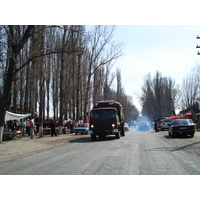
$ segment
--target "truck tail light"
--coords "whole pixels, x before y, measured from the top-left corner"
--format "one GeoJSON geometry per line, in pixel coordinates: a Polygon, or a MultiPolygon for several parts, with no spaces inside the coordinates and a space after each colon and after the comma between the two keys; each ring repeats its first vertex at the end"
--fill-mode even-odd
{"type": "Polygon", "coordinates": [[[115,124],[112,124],[112,128],[114,129],[115,128],[115,124]]]}

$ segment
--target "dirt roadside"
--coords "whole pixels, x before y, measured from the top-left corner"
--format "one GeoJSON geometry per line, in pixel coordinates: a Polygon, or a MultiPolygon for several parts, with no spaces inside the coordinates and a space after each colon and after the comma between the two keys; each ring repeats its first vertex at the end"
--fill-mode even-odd
{"type": "Polygon", "coordinates": [[[7,141],[2,142],[4,143],[0,143],[0,163],[3,162],[29,155],[38,151],[39,152],[53,147],[62,144],[67,143],[71,140],[77,139],[81,137],[89,137],[89,135],[85,135],[65,134],[61,134],[56,137],[52,137],[49,135],[45,135],[41,138],[40,139],[37,135],[34,139],[30,139],[30,136],[24,136],[20,139],[16,138],[18,139],[7,141]]]}

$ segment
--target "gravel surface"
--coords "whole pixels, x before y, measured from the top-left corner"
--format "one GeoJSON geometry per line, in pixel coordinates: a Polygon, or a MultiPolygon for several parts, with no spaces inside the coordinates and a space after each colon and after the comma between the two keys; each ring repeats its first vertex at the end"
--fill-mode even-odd
{"type": "MultiPolygon", "coordinates": [[[[30,136],[25,135],[20,139],[18,138],[14,140],[7,141],[3,141],[3,143],[0,143],[0,163],[4,162],[5,161],[11,160],[38,152],[46,150],[58,145],[65,143],[67,143],[72,139],[76,138],[78,137],[74,135],[76,134],[61,134],[56,137],[52,137],[49,135],[44,135],[44,137],[40,138],[36,135],[34,139],[30,139],[30,136]]],[[[81,137],[88,137],[88,135],[81,135],[81,137]]]]}
{"type": "Polygon", "coordinates": [[[50,135],[43,138],[31,140],[28,138],[15,141],[6,142],[0,146],[0,174],[43,175],[199,175],[200,173],[200,133],[196,132],[194,138],[186,137],[181,137],[173,138],[169,137],[167,131],[164,131],[156,133],[154,131],[138,132],[131,128],[130,131],[126,132],[126,136],[116,140],[115,137],[109,137],[103,140],[98,139],[92,142],[89,135],[60,135],[51,139],[50,135]]]}

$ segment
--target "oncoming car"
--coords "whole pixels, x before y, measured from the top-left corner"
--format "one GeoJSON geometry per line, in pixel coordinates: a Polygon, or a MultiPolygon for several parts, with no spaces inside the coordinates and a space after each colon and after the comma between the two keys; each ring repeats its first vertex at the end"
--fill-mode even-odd
{"type": "Polygon", "coordinates": [[[176,137],[174,136],[181,135],[191,135],[189,136],[193,137],[195,133],[195,124],[189,119],[176,119],[174,120],[173,120],[169,126],[169,131],[168,129],[169,136],[176,137]]]}
{"type": "Polygon", "coordinates": [[[77,134],[78,133],[85,134],[83,133],[88,134],[89,132],[89,123],[80,123],[82,124],[78,124],[74,129],[75,133],[76,136],[77,134]]]}
{"type": "Polygon", "coordinates": [[[139,122],[137,126],[137,130],[140,131],[150,131],[151,130],[151,126],[150,125],[148,122],[139,122]]]}

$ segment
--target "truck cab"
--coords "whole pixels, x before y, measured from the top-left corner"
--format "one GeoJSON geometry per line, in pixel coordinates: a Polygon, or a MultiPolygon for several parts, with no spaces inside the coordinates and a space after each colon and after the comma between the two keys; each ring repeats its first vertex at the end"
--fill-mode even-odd
{"type": "Polygon", "coordinates": [[[107,135],[115,135],[118,140],[120,137],[121,136],[125,136],[124,129],[124,123],[122,117],[122,107],[120,107],[115,101],[115,104],[111,103],[111,101],[107,102],[106,100],[106,102],[102,102],[93,107],[90,114],[90,128],[89,132],[91,135],[91,139],[94,140],[96,139],[96,135],[97,136],[101,138],[105,137],[107,135]]]}

